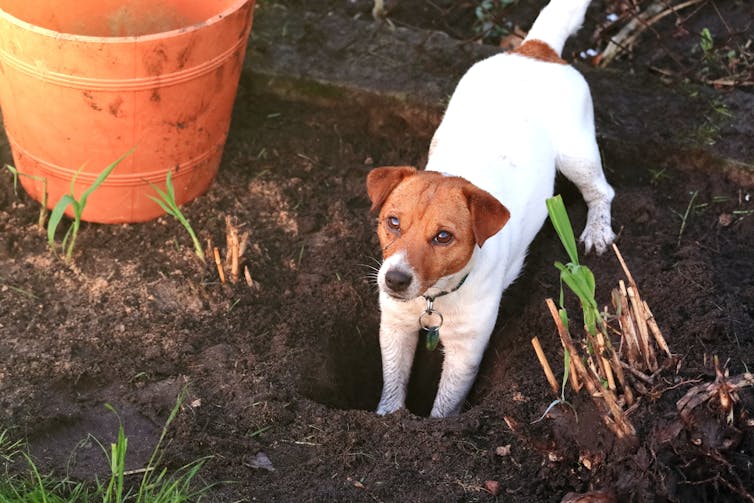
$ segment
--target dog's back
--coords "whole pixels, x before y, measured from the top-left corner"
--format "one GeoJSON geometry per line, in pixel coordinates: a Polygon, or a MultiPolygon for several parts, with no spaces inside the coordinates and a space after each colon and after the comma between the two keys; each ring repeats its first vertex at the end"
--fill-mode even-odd
{"type": "Polygon", "coordinates": [[[503,234],[522,248],[512,253],[523,253],[546,218],[544,200],[552,195],[552,183],[542,184],[542,180],[553,180],[559,152],[572,140],[572,133],[582,136],[585,129],[593,132],[592,103],[587,83],[578,71],[561,59],[560,54],[566,39],[578,29],[583,21],[588,0],[554,0],[543,9],[521,46],[514,51],[496,55],[475,64],[461,79],[451,99],[442,122],[434,135],[426,169],[461,176],[489,192],[506,205],[512,215],[503,234]]]}

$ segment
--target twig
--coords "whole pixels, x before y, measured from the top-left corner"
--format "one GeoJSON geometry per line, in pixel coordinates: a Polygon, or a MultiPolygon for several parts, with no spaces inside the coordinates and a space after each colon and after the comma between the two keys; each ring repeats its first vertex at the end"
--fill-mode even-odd
{"type": "Polygon", "coordinates": [[[602,362],[602,367],[607,379],[608,384],[610,389],[614,391],[616,387],[615,381],[608,358],[604,356],[607,349],[605,345],[605,339],[602,332],[598,332],[597,337],[597,341],[598,353],[600,358],[602,362]]]}
{"type": "Polygon", "coordinates": [[[646,364],[646,368],[653,372],[657,369],[657,364],[653,349],[649,343],[649,337],[645,314],[643,312],[643,308],[640,297],[637,290],[633,287],[629,287],[627,291],[633,314],[635,323],[639,333],[639,341],[642,355],[646,364]]]}
{"type": "Polygon", "coordinates": [[[698,191],[694,191],[691,197],[685,212],[682,217],[682,221],[678,236],[677,243],[677,247],[680,248],[682,236],[684,232],[686,225],[688,216],[690,212],[694,201],[698,195],[698,191]]]}
{"type": "Polygon", "coordinates": [[[608,66],[617,56],[624,52],[634,44],[642,34],[646,30],[668,15],[697,4],[707,1],[708,0],[688,0],[677,5],[672,5],[666,8],[666,0],[656,0],[630,21],[613,37],[609,41],[606,47],[599,56],[599,66],[604,67],[608,66]]]}
{"type": "Polygon", "coordinates": [[[217,268],[220,279],[222,284],[226,283],[225,282],[225,277],[223,269],[222,261],[221,261],[218,247],[214,247],[213,250],[214,258],[217,268]]]}
{"type": "Polygon", "coordinates": [[[646,320],[649,328],[653,335],[657,343],[661,350],[665,352],[668,358],[672,358],[672,354],[667,343],[660,330],[655,318],[650,309],[646,301],[643,301],[644,310],[647,316],[646,320]]]}
{"type": "Polygon", "coordinates": [[[534,348],[536,354],[540,364],[542,367],[548,382],[552,390],[556,395],[560,394],[559,386],[546,357],[539,342],[538,337],[531,338],[531,343],[534,348]]]}
{"type": "Polygon", "coordinates": [[[635,431],[631,423],[627,420],[614,395],[611,391],[602,388],[596,375],[589,372],[579,357],[578,352],[569,333],[563,326],[553,299],[546,299],[546,303],[557,326],[561,341],[572,356],[571,361],[587,389],[595,404],[602,413],[602,417],[607,427],[613,431],[618,438],[635,437],[635,431]]]}
{"type": "Polygon", "coordinates": [[[254,283],[251,276],[249,271],[248,266],[244,266],[244,276],[248,286],[253,288],[254,284],[254,283]]]}

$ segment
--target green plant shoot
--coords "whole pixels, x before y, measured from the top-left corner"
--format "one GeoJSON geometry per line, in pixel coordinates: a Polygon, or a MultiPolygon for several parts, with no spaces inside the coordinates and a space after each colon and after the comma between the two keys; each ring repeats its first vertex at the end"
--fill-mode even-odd
{"type": "Polygon", "coordinates": [[[18,196],[18,181],[19,177],[25,177],[33,180],[42,182],[43,191],[42,192],[42,198],[38,221],[38,225],[41,230],[45,230],[45,225],[48,213],[47,208],[47,200],[48,196],[47,189],[47,179],[44,177],[22,173],[20,172],[13,166],[5,164],[5,168],[13,177],[13,185],[14,195],[18,196]]]}
{"type": "Polygon", "coordinates": [[[72,178],[70,184],[70,192],[62,196],[51,212],[47,228],[48,243],[54,252],[56,248],[55,241],[55,236],[57,229],[68,206],[72,207],[74,219],[65,234],[61,244],[61,249],[65,252],[65,260],[70,261],[72,257],[77,235],[80,227],[82,215],[87,203],[88,198],[105,180],[117,165],[134,151],[134,147],[107,167],[100,173],[90,187],[85,190],[78,200],[75,198],[74,191],[75,180],[83,168],[79,169],[72,178]]]}
{"type": "Polygon", "coordinates": [[[578,297],[582,306],[585,324],[589,333],[596,334],[598,324],[602,325],[603,321],[595,297],[596,286],[594,276],[590,269],[578,263],[578,251],[571,223],[560,195],[556,195],[546,201],[547,208],[550,219],[570,259],[568,263],[555,262],[555,266],[560,272],[561,287],[560,296],[561,318],[567,318],[564,312],[564,301],[562,284],[565,283],[578,297]]]}
{"type": "Polygon", "coordinates": [[[171,178],[171,171],[167,171],[165,184],[166,190],[164,191],[155,185],[150,183],[159,196],[160,197],[148,196],[154,201],[168,214],[177,219],[183,226],[189,234],[193,242],[195,254],[203,261],[205,261],[205,256],[201,244],[192,227],[181,211],[175,199],[175,193],[171,178]]]}

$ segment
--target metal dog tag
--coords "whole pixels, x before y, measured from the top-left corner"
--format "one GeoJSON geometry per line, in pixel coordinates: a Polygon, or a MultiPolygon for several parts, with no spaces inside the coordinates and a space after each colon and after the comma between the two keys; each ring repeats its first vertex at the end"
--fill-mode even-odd
{"type": "Polygon", "coordinates": [[[443,318],[442,314],[432,308],[432,303],[428,298],[428,307],[422,314],[419,319],[420,326],[426,333],[426,347],[429,351],[433,351],[437,346],[439,342],[439,330],[443,323],[443,318]]]}

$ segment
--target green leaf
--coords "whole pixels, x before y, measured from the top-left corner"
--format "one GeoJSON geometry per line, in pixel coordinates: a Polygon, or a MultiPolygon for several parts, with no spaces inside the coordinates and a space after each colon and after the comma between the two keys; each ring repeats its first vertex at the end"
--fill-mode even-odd
{"type": "Polygon", "coordinates": [[[553,226],[561,241],[572,263],[579,264],[578,255],[578,251],[571,224],[560,194],[546,200],[546,204],[549,216],[553,226]]]}
{"type": "Polygon", "coordinates": [[[57,228],[61,220],[68,205],[71,205],[76,203],[75,199],[69,194],[64,194],[58,202],[51,212],[50,215],[47,228],[48,242],[50,246],[54,248],[54,239],[57,228]]]}
{"type": "Polygon", "coordinates": [[[97,177],[90,187],[87,188],[82,194],[80,198],[81,211],[83,212],[84,207],[86,206],[86,202],[90,194],[100,186],[110,174],[117,165],[127,157],[131,155],[134,151],[136,147],[132,147],[131,149],[104,169],[97,177]]]}

